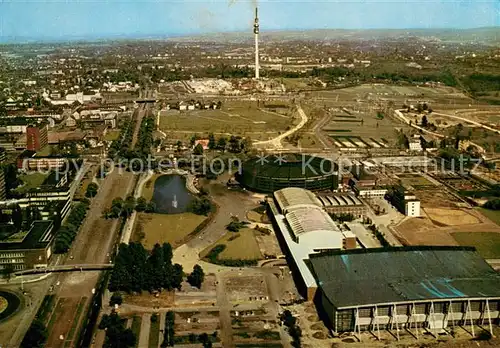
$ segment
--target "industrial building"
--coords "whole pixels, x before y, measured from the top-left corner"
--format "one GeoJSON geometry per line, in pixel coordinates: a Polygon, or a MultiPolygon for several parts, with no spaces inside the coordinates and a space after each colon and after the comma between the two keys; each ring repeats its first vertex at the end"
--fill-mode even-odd
{"type": "Polygon", "coordinates": [[[333,250],[350,249],[356,247],[356,236],[350,231],[341,232],[335,223],[323,209],[323,205],[316,195],[310,191],[299,188],[287,188],[275,192],[273,198],[268,200],[269,214],[282,249],[286,252],[289,265],[299,290],[303,296],[309,300],[313,300],[317,287],[316,281],[306,263],[310,254],[326,250],[333,250]]]}
{"type": "Polygon", "coordinates": [[[13,228],[11,232],[4,228],[0,233],[0,270],[10,267],[14,271],[42,267],[47,267],[52,253],[52,243],[54,236],[54,222],[49,220],[47,221],[34,221],[27,232],[16,232],[13,228]]]}
{"type": "MultiPolygon", "coordinates": [[[[422,328],[435,336],[444,329],[460,325],[480,324],[492,333],[492,325],[498,322],[500,311],[500,275],[471,247],[436,247],[421,246],[413,247],[362,249],[314,253],[309,256],[312,273],[319,287],[315,300],[319,310],[324,313],[328,325],[336,332],[353,332],[358,334],[362,331],[370,331],[380,338],[380,330],[393,330],[395,336],[399,337],[399,330],[408,330],[416,337],[422,334],[422,328]]],[[[474,336],[474,326],[470,328],[474,336]]]]}
{"type": "Polygon", "coordinates": [[[366,215],[368,207],[361,201],[361,199],[350,193],[329,193],[327,194],[320,194],[317,196],[318,200],[322,203],[323,208],[330,214],[351,214],[358,218],[366,215]]]}
{"type": "Polygon", "coordinates": [[[420,202],[414,194],[409,192],[403,186],[397,186],[393,191],[391,195],[391,200],[393,205],[403,214],[410,217],[420,217],[420,202]]]}
{"type": "Polygon", "coordinates": [[[236,177],[239,183],[244,187],[252,191],[258,192],[269,193],[285,188],[292,187],[296,187],[316,191],[337,189],[338,185],[338,169],[335,163],[325,158],[317,157],[301,154],[284,154],[280,155],[273,155],[251,158],[242,165],[241,172],[236,177]]]}

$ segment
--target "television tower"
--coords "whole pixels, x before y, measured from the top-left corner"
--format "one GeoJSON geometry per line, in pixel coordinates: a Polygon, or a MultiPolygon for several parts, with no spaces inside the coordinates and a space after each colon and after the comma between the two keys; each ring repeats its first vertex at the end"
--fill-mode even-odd
{"type": "Polygon", "coordinates": [[[259,24],[258,13],[258,9],[256,6],[255,11],[254,29],[255,43],[255,79],[259,79],[259,71],[260,67],[259,60],[259,24]]]}

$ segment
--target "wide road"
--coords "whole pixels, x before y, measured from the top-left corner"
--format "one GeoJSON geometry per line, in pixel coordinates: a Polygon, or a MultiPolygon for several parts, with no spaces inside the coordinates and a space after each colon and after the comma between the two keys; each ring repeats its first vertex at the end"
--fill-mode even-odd
{"type": "MultiPolygon", "coordinates": [[[[119,173],[116,169],[100,182],[98,194],[93,199],[85,220],[63,265],[92,264],[100,264],[109,263],[109,255],[114,245],[119,224],[119,220],[107,219],[102,218],[102,212],[110,206],[112,200],[117,197],[125,198],[128,193],[132,191],[135,180],[134,175],[128,172],[119,173]]],[[[59,274],[54,281],[54,290],[58,303],[53,312],[54,323],[49,331],[49,336],[46,346],[47,348],[62,347],[75,347],[82,318],[85,313],[100,275],[100,271],[91,272],[77,272],[69,274],[59,274]],[[83,303],[83,309],[78,310],[79,303],[83,303]]]]}

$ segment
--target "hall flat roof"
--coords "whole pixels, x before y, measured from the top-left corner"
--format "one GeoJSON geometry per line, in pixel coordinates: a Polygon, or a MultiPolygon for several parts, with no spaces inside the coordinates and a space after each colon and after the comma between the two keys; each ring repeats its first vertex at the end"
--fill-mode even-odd
{"type": "Polygon", "coordinates": [[[442,300],[472,298],[500,298],[500,277],[472,247],[421,247],[406,247],[350,250],[346,251],[330,251],[309,255],[309,266],[319,286],[332,304],[337,308],[427,300],[442,300]]]}

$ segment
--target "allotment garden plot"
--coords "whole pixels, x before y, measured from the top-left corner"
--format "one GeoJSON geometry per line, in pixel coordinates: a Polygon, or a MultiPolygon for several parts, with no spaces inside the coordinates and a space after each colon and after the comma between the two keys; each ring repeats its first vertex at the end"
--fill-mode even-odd
{"type": "Polygon", "coordinates": [[[332,112],[332,116],[330,122],[322,129],[326,134],[331,137],[332,141],[337,147],[350,148],[387,148],[397,146],[397,133],[396,129],[401,128],[406,126],[382,114],[377,115],[375,111],[361,109],[361,110],[342,108],[342,110],[332,112]]]}

